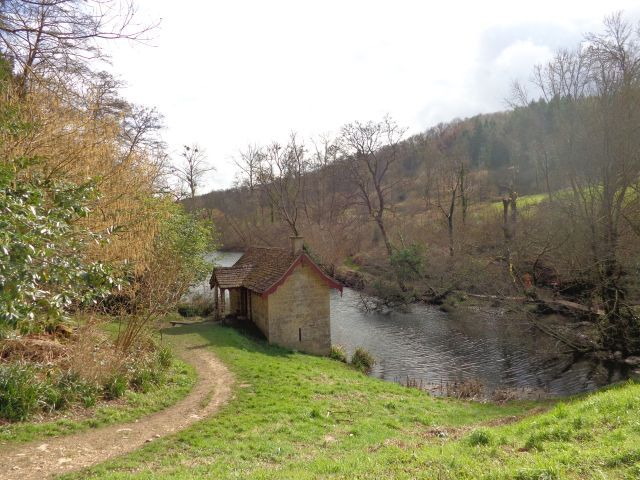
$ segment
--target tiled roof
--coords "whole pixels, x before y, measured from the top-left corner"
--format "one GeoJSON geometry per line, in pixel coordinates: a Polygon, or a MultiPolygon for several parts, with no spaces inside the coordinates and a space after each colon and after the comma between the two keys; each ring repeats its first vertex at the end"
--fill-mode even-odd
{"type": "Polygon", "coordinates": [[[305,254],[293,255],[291,251],[280,248],[264,247],[251,247],[244,254],[232,267],[215,267],[210,282],[212,289],[216,284],[221,288],[226,289],[244,287],[257,293],[267,295],[280,285],[291,272],[299,262],[312,265],[317,272],[331,288],[336,288],[342,291],[342,286],[337,282],[328,276],[305,254]]]}
{"type": "Polygon", "coordinates": [[[251,247],[245,253],[232,267],[215,267],[210,283],[211,287],[217,283],[220,288],[237,288],[242,286],[258,293],[262,293],[275,283],[285,274],[296,258],[290,251],[281,248],[263,247],[251,247]]]}
{"type": "Polygon", "coordinates": [[[247,265],[240,267],[216,267],[210,282],[211,287],[216,283],[222,288],[237,288],[242,286],[245,278],[251,271],[251,265],[247,265]]]}

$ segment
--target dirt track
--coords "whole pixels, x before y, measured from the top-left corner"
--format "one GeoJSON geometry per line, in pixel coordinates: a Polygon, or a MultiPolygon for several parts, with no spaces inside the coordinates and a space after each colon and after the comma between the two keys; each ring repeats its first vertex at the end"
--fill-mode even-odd
{"type": "Polygon", "coordinates": [[[26,444],[4,447],[0,451],[0,478],[8,480],[19,479],[41,479],[91,466],[139,448],[146,443],[178,431],[216,412],[231,396],[232,375],[226,367],[213,353],[204,346],[187,346],[180,355],[197,369],[198,381],[188,396],[173,406],[133,422],[115,425],[57,438],[50,438],[26,444]]]}

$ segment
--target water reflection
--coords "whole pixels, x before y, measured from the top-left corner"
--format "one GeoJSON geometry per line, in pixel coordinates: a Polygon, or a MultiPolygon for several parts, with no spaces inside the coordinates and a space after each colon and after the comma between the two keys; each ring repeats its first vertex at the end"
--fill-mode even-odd
{"type": "Polygon", "coordinates": [[[490,391],[503,388],[522,389],[531,396],[564,396],[592,390],[623,378],[622,372],[605,368],[589,359],[577,357],[562,350],[555,340],[534,330],[528,322],[512,320],[503,310],[491,308],[479,309],[465,317],[454,317],[431,306],[413,305],[409,313],[364,313],[359,308],[359,293],[346,288],[342,298],[338,292],[331,296],[332,343],[344,345],[350,353],[358,346],[363,346],[375,356],[377,362],[371,374],[384,380],[403,381],[407,378],[429,384],[435,384],[478,380],[490,391]]]}

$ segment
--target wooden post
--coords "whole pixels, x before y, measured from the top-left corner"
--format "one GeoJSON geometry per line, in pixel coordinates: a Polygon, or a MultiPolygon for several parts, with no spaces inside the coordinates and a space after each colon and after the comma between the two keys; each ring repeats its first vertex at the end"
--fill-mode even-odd
{"type": "Polygon", "coordinates": [[[215,285],[214,286],[214,313],[217,320],[220,317],[219,306],[219,289],[217,284],[215,285]]]}
{"type": "Polygon", "coordinates": [[[225,289],[221,288],[220,291],[221,295],[220,296],[220,310],[221,318],[225,317],[226,310],[225,301],[226,303],[225,294],[225,289]]]}

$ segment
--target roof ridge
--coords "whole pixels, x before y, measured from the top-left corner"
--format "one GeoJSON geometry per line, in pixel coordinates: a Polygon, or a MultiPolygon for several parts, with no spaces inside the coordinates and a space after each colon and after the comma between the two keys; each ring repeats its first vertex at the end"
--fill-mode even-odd
{"type": "Polygon", "coordinates": [[[247,248],[247,250],[254,249],[263,249],[274,250],[287,251],[287,249],[282,247],[266,246],[258,246],[252,245],[247,248]]]}

